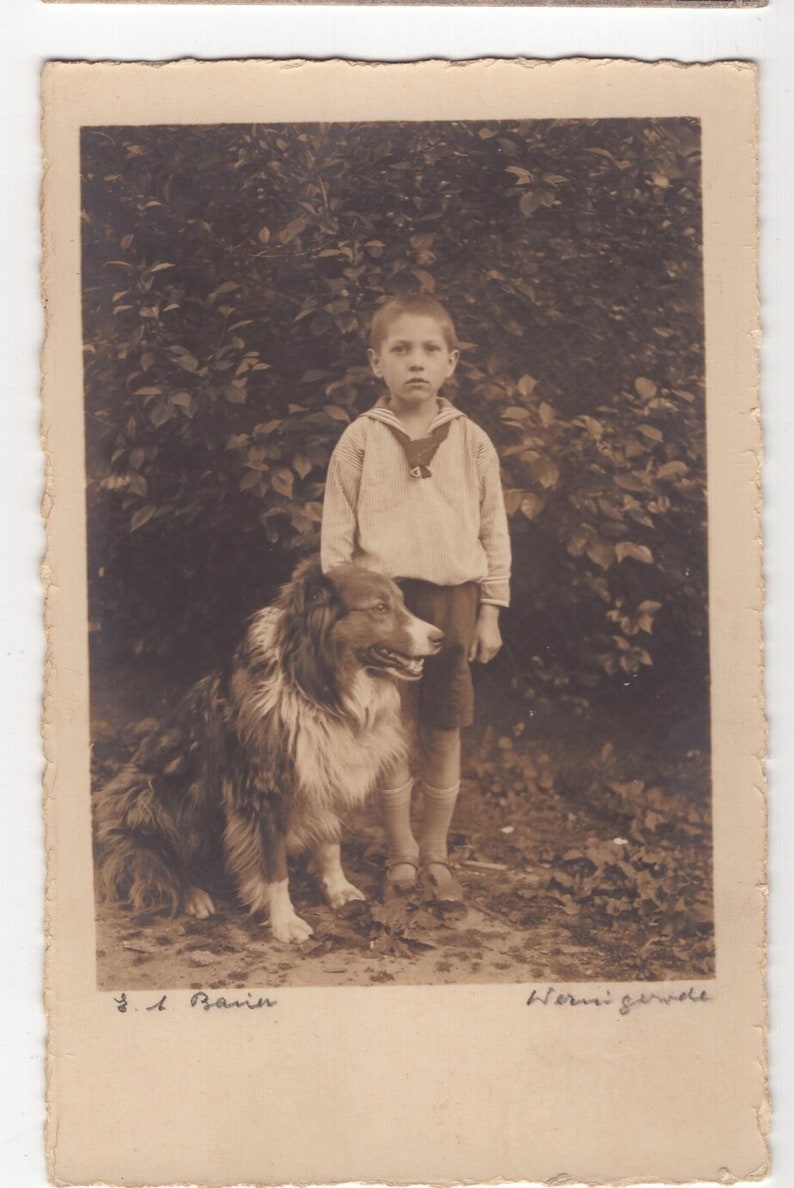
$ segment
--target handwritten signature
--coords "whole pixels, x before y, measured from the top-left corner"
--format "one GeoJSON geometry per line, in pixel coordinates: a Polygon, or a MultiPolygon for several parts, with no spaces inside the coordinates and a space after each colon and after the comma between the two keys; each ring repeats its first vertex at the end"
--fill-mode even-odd
{"type": "Polygon", "coordinates": [[[588,1007],[607,1007],[619,1002],[618,1013],[622,1016],[628,1016],[638,1006],[661,1005],[667,1006],[678,1003],[703,1003],[713,1000],[706,989],[699,990],[692,986],[683,991],[662,992],[658,991],[646,991],[636,995],[626,994],[619,997],[613,995],[611,989],[600,995],[575,995],[566,991],[559,991],[551,984],[543,993],[533,989],[526,1001],[526,1006],[588,1007]]]}
{"type": "MultiPolygon", "coordinates": [[[[201,1009],[205,1011],[218,1010],[234,1010],[238,1009],[254,1011],[266,1008],[274,1008],[277,1004],[277,1000],[262,996],[252,997],[249,991],[244,998],[229,998],[225,996],[219,996],[212,998],[204,991],[197,991],[190,996],[189,1006],[194,1009],[201,1009]]],[[[154,1011],[161,1012],[167,1009],[168,995],[164,994],[156,1000],[142,1009],[146,1011],[154,1011]]],[[[130,1009],[138,1009],[131,1006],[126,993],[122,992],[114,1001],[118,1012],[124,1014],[130,1009]]]]}

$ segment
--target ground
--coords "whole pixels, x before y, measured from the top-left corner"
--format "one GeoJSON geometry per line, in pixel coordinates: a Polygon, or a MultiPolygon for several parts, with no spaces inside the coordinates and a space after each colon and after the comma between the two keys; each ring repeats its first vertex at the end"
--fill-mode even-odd
{"type": "MultiPolygon", "coordinates": [[[[451,855],[465,892],[465,908],[443,911],[421,892],[385,907],[380,898],[384,853],[381,829],[371,806],[349,821],[343,849],[347,874],[369,898],[334,915],[299,862],[292,874],[293,899],[299,914],[311,924],[315,935],[299,947],[273,942],[265,920],[248,916],[231,898],[217,900],[218,913],[206,920],[133,915],[105,902],[97,908],[97,973],[101,990],[271,988],[284,985],[331,985],[560,982],[691,979],[714,976],[714,961],[708,766],[702,752],[642,754],[628,733],[620,743],[605,741],[603,729],[561,728],[558,722],[547,740],[486,728],[467,740],[462,793],[453,826],[451,855]]],[[[95,714],[95,765],[98,781],[106,777],[127,753],[134,737],[153,723],[139,723],[119,734],[110,722],[95,714]]]]}

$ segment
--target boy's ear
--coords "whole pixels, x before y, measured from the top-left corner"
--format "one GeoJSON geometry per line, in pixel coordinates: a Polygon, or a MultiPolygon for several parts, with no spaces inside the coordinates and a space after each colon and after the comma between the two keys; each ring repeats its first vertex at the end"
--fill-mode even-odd
{"type": "Polygon", "coordinates": [[[368,351],[368,358],[372,371],[376,377],[381,378],[382,376],[382,371],[379,360],[379,356],[371,347],[368,351]]]}
{"type": "Polygon", "coordinates": [[[454,373],[460,357],[460,351],[456,349],[449,352],[449,364],[446,378],[450,378],[454,373]]]}

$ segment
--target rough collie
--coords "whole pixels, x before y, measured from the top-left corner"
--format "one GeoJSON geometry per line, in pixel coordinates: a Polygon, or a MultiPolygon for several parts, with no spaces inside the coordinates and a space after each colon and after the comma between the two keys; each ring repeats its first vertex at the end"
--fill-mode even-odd
{"type": "Polygon", "coordinates": [[[308,851],[326,901],[334,908],[365,896],[345,878],[340,861],[340,816],[362,803],[383,771],[405,752],[398,682],[419,680],[425,657],[439,650],[443,633],[407,612],[399,588],[388,578],[351,564],[323,574],[317,561],[303,562],[274,605],[256,613],[225,677],[216,672],[199,681],[180,702],[173,720],[144,740],[130,763],[96,793],[94,806],[95,844],[99,890],[136,911],[159,909],[205,917],[214,911],[210,890],[219,874],[230,876],[243,903],[253,912],[266,911],[275,939],[300,942],[311,935],[311,927],[296,914],[289,895],[286,855],[308,851]]]}

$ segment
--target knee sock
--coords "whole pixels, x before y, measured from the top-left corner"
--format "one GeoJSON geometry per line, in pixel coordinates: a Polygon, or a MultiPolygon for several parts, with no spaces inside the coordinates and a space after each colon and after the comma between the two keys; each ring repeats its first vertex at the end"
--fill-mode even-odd
{"type": "Polygon", "coordinates": [[[410,819],[411,799],[414,780],[410,779],[397,788],[381,789],[378,794],[382,822],[385,829],[388,845],[388,862],[393,864],[401,859],[416,860],[418,847],[411,829],[410,819]]]}
{"type": "Polygon", "coordinates": [[[460,787],[460,781],[447,788],[440,789],[432,786],[423,781],[422,786],[424,807],[420,840],[420,848],[422,859],[425,863],[435,861],[445,862],[447,858],[447,837],[460,787]]]}

